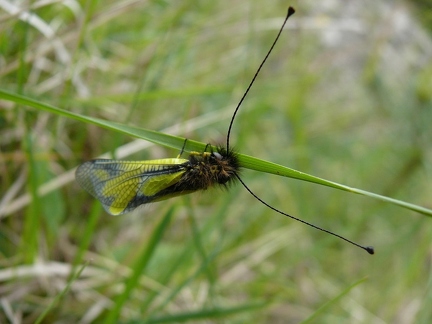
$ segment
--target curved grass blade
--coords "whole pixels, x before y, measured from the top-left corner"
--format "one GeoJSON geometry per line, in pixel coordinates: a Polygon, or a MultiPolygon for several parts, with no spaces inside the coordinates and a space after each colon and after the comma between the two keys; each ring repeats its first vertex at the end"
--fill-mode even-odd
{"type": "Polygon", "coordinates": [[[170,223],[175,208],[171,208],[166,214],[157,227],[151,237],[147,246],[143,250],[132,269],[132,275],[126,279],[124,283],[125,287],[122,293],[116,297],[114,306],[108,314],[104,321],[105,324],[113,323],[117,323],[123,306],[132,293],[133,289],[139,286],[139,281],[161,240],[170,223]]]}
{"type": "Polygon", "coordinates": [[[367,278],[363,278],[358,280],[343,290],[336,296],[321,306],[310,316],[306,319],[301,322],[301,324],[304,324],[316,322],[316,320],[319,316],[321,314],[327,311],[331,306],[335,304],[351,291],[352,289],[361,284],[367,280],[367,278]]]}
{"type": "MultiPolygon", "coordinates": [[[[201,320],[214,320],[220,318],[228,319],[229,316],[234,316],[245,312],[250,313],[262,309],[266,307],[271,303],[267,302],[260,302],[258,303],[253,303],[230,307],[225,307],[206,309],[195,311],[186,312],[169,315],[165,316],[157,317],[152,317],[146,320],[146,324],[166,323],[181,322],[201,320]]],[[[127,322],[129,324],[142,323],[142,319],[137,321],[133,321],[127,322]]]]}
{"type": "Polygon", "coordinates": [[[71,276],[63,290],[57,295],[55,297],[52,301],[47,307],[38,317],[35,322],[36,324],[40,324],[47,315],[52,310],[60,303],[63,298],[69,291],[74,281],[78,279],[83,271],[87,267],[89,262],[86,262],[76,273],[71,276]]]}
{"type": "Polygon", "coordinates": [[[357,188],[351,187],[327,180],[311,175],[280,165],[253,157],[241,154],[239,154],[239,160],[243,168],[249,169],[261,172],[264,172],[272,174],[301,180],[318,184],[361,195],[370,197],[379,200],[391,203],[410,210],[432,217],[432,210],[413,204],[385,196],[377,194],[357,188]]]}
{"type": "MultiPolygon", "coordinates": [[[[30,98],[0,89],[0,99],[11,101],[25,106],[29,106],[37,109],[79,121],[95,125],[124,134],[143,139],[156,144],[176,149],[180,151],[184,143],[185,138],[162,133],[155,131],[126,125],[97,118],[87,116],[67,111],[57,107],[43,103],[30,98]]],[[[366,196],[383,201],[432,217],[432,210],[416,205],[363,190],[351,187],[317,177],[286,167],[280,165],[243,154],[238,154],[238,158],[242,167],[248,169],[301,180],[318,184],[349,192],[366,196]]],[[[194,151],[203,152],[207,144],[188,139],[187,144],[184,150],[187,152],[194,151]]]]}

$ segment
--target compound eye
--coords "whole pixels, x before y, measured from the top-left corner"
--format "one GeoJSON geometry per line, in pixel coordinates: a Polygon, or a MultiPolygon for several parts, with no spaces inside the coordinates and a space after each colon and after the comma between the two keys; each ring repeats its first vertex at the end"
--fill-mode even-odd
{"type": "Polygon", "coordinates": [[[214,157],[219,160],[222,160],[223,158],[223,157],[220,153],[216,152],[213,152],[214,157]]]}

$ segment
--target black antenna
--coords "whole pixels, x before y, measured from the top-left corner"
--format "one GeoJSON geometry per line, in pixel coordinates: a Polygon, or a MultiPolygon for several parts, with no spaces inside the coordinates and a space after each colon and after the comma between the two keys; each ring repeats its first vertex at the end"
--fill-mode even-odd
{"type": "MultiPolygon", "coordinates": [[[[267,203],[256,195],[243,181],[237,173],[234,174],[240,182],[251,195],[265,206],[278,213],[285,216],[309,226],[326,233],[334,236],[351,244],[364,250],[370,254],[374,254],[374,248],[370,246],[364,246],[354,242],[342,236],[330,231],[298,218],[288,214],[279,210],[267,203]]],[[[246,90],[236,108],[233,114],[229,127],[227,135],[227,139],[226,146],[228,152],[229,150],[229,145],[230,135],[233,123],[237,113],[240,107],[252,86],[260,71],[273,49],[278,40],[285,25],[289,17],[295,13],[295,8],[289,7],[286,17],[273,43],[265,57],[260,65],[246,90]]]]}
{"type": "Polygon", "coordinates": [[[251,195],[260,202],[269,208],[278,213],[295,220],[319,230],[334,236],[345,241],[366,251],[370,254],[374,254],[374,248],[370,246],[364,246],[354,242],[342,236],[330,231],[303,220],[288,214],[277,209],[264,201],[251,191],[242,180],[239,176],[240,175],[236,174],[236,177],[251,195]]]}
{"type": "Polygon", "coordinates": [[[288,19],[291,16],[295,13],[295,9],[293,7],[289,7],[288,10],[286,17],[274,41],[265,57],[260,65],[251,81],[242,97],[239,102],[234,112],[228,129],[226,147],[227,151],[229,151],[229,147],[230,143],[229,143],[232,126],[237,113],[244,100],[256,79],[260,72],[267,59],[272,51],[279,38],[288,19]]]}

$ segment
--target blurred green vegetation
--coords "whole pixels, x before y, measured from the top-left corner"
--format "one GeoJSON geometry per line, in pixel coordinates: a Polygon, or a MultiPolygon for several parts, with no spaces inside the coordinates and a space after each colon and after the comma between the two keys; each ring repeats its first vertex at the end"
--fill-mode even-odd
{"type": "Polygon", "coordinates": [[[413,0],[411,3],[413,7],[420,20],[428,30],[430,34],[431,32],[432,34],[432,1],[430,0],[413,0]]]}
{"type": "MultiPolygon", "coordinates": [[[[256,322],[294,323],[305,321],[320,323],[428,323],[432,320],[431,259],[432,224],[430,218],[370,199],[307,183],[246,171],[241,178],[262,198],[280,209],[360,243],[375,246],[377,255],[371,256],[350,245],[281,216],[258,203],[239,184],[226,192],[217,189],[146,206],[122,217],[112,217],[103,212],[101,205],[75,184],[71,170],[80,163],[107,152],[123,159],[145,159],[176,156],[178,152],[150,145],[128,156],[115,151],[134,141],[130,138],[92,126],[0,101],[0,215],[0,322],[33,323],[46,311],[42,322],[86,323],[97,322],[115,323],[176,322],[191,320],[230,323],[256,322]],[[55,189],[45,188],[48,181],[55,189]]],[[[74,112],[159,131],[171,126],[170,132],[203,142],[224,143],[230,115],[273,40],[289,4],[297,11],[245,102],[234,126],[232,142],[239,151],[334,181],[432,208],[432,128],[432,41],[421,25],[419,13],[402,2],[361,3],[336,1],[279,2],[241,1],[191,1],[175,2],[93,1],[33,3],[31,7],[15,8],[15,2],[3,2],[0,13],[0,87],[74,112]]]]}

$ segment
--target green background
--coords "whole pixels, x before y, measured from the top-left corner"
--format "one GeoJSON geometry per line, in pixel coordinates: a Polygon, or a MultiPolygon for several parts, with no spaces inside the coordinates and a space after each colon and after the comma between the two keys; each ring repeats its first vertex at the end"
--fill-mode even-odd
{"type": "MultiPolygon", "coordinates": [[[[135,160],[174,157],[179,153],[100,128],[0,100],[0,297],[0,322],[11,322],[14,317],[31,324],[45,311],[43,322],[80,323],[103,322],[141,323],[190,321],[223,323],[266,322],[281,323],[428,323],[432,320],[431,259],[432,222],[428,217],[385,203],[325,187],[247,170],[240,175],[247,185],[263,199],[285,212],[376,249],[374,256],[332,237],[272,212],[251,197],[239,184],[226,191],[215,189],[146,206],[119,218],[106,215],[99,203],[75,184],[71,169],[106,152],[118,158],[135,160]],[[133,154],[123,152],[134,143],[133,154]],[[39,197],[39,190],[50,192],[39,197]]],[[[235,121],[231,141],[238,151],[343,184],[432,208],[432,128],[432,48],[427,1],[417,7],[414,2],[338,1],[181,1],[86,1],[33,5],[15,13],[11,7],[0,7],[0,88],[84,115],[165,132],[212,144],[224,144],[230,116],[279,29],[289,4],[297,8],[235,121]]]]}

